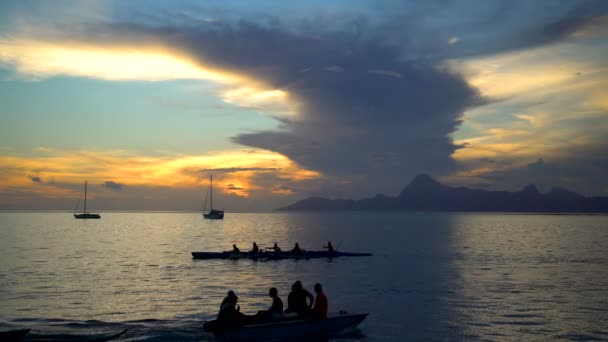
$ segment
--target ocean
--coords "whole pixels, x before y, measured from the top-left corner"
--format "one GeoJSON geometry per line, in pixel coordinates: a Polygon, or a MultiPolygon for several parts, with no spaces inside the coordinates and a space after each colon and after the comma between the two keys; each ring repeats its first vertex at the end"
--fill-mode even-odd
{"type": "Polygon", "coordinates": [[[356,333],[337,337],[341,341],[461,341],[608,340],[608,216],[453,213],[227,213],[223,221],[204,220],[199,213],[102,213],[101,220],[75,220],[70,213],[47,212],[7,213],[0,213],[0,329],[27,327],[39,332],[88,333],[130,330],[121,338],[125,341],[215,340],[201,330],[202,321],[215,318],[222,299],[229,289],[238,293],[241,312],[254,313],[270,306],[269,287],[276,287],[285,303],[292,282],[299,279],[310,292],[317,281],[322,284],[329,300],[329,310],[369,314],[356,333]],[[276,243],[288,250],[297,241],[303,249],[318,250],[330,240],[339,250],[351,252],[372,252],[374,256],[329,259],[261,261],[243,260],[192,260],[190,252],[229,250],[234,242],[243,250],[248,250],[254,240],[262,249],[276,243]]]}

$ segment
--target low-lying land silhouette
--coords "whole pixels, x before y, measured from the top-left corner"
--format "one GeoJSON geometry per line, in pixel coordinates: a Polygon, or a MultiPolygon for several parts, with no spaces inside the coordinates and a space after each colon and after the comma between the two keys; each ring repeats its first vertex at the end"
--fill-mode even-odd
{"type": "Polygon", "coordinates": [[[529,185],[517,192],[501,191],[491,191],[479,189],[471,189],[463,187],[451,187],[443,185],[427,175],[418,175],[397,197],[381,195],[361,200],[341,199],[332,200],[327,198],[315,197],[308,198],[278,209],[280,211],[452,211],[475,212],[531,212],[554,213],[608,213],[608,197],[587,197],[556,186],[546,193],[540,193],[535,185],[529,185]]]}

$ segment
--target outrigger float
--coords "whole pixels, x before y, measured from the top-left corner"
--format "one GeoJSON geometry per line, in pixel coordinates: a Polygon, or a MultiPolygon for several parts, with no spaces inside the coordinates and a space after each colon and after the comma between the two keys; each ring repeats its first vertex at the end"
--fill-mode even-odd
{"type": "Polygon", "coordinates": [[[334,251],[333,252],[325,251],[312,251],[292,252],[288,251],[280,252],[260,252],[256,253],[250,252],[242,252],[224,251],[222,252],[191,252],[193,259],[203,259],[207,260],[212,259],[248,259],[255,260],[266,259],[271,260],[294,259],[313,259],[324,258],[347,257],[355,257],[372,256],[372,253],[358,253],[334,251]]]}

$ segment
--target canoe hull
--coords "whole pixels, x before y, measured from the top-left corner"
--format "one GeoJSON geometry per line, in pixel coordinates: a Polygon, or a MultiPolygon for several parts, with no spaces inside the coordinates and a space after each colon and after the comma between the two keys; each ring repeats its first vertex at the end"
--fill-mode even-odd
{"type": "Polygon", "coordinates": [[[333,258],[338,257],[349,257],[372,256],[372,253],[357,253],[343,252],[335,251],[337,252],[317,251],[309,251],[300,253],[284,252],[276,253],[272,252],[264,253],[255,253],[245,252],[235,253],[228,251],[222,252],[191,252],[193,259],[209,260],[210,259],[248,259],[257,260],[261,259],[270,260],[295,259],[333,258]]]}
{"type": "Polygon", "coordinates": [[[74,217],[77,219],[100,219],[100,215],[98,214],[94,214],[87,213],[83,214],[74,214],[74,217]]]}

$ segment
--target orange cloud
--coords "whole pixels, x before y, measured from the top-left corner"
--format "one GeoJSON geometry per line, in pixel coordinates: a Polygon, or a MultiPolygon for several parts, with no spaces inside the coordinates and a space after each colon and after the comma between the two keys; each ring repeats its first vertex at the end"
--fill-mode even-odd
{"type": "Polygon", "coordinates": [[[213,173],[213,169],[224,169],[221,176],[215,176],[214,186],[220,191],[246,197],[254,190],[266,190],[255,183],[255,176],[261,173],[274,173],[277,178],[294,181],[319,178],[323,176],[317,172],[304,169],[283,155],[268,151],[233,150],[218,152],[197,156],[172,155],[160,156],[137,156],[125,151],[65,151],[43,148],[38,150],[36,155],[31,157],[6,155],[0,157],[0,170],[4,176],[0,180],[0,194],[16,190],[33,192],[44,197],[55,197],[78,196],[74,191],[56,186],[60,184],[80,184],[86,179],[91,183],[101,184],[109,180],[129,186],[161,186],[179,188],[205,187],[207,183],[207,173],[213,173]],[[39,177],[42,182],[33,182],[32,177],[39,177]]]}
{"type": "Polygon", "coordinates": [[[496,55],[459,60],[447,63],[448,68],[454,68],[464,75],[472,86],[477,87],[484,96],[501,99],[470,110],[464,113],[462,129],[454,134],[455,142],[464,146],[456,151],[451,156],[467,170],[451,175],[449,180],[464,185],[466,177],[475,182],[483,182],[482,175],[507,168],[521,167],[539,158],[555,159],[566,158],[576,144],[590,146],[605,141],[605,133],[608,128],[608,121],[604,120],[608,106],[604,95],[608,87],[608,71],[602,58],[606,50],[606,44],[578,44],[572,41],[538,48],[496,55]],[[490,159],[504,163],[486,162],[490,159]]]}
{"type": "Polygon", "coordinates": [[[13,67],[19,74],[35,79],[46,78],[61,75],[93,78],[111,81],[148,81],[152,82],[182,79],[206,80],[217,83],[222,89],[218,95],[226,102],[239,106],[256,108],[263,112],[285,115],[294,115],[296,106],[290,100],[286,91],[278,89],[270,89],[261,82],[245,75],[211,66],[184,53],[156,44],[146,43],[134,45],[122,45],[94,44],[70,41],[44,41],[32,39],[0,39],[0,63],[13,67]]]}

